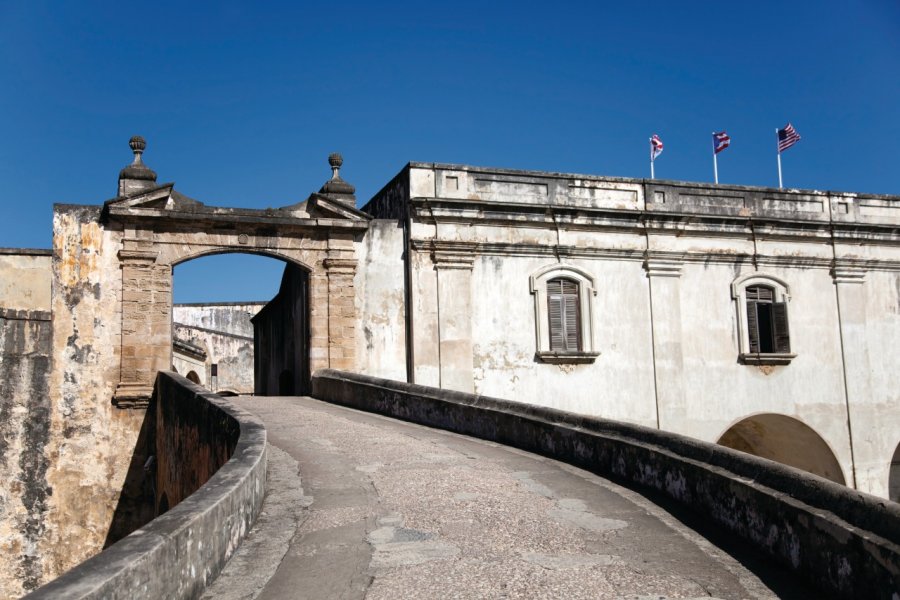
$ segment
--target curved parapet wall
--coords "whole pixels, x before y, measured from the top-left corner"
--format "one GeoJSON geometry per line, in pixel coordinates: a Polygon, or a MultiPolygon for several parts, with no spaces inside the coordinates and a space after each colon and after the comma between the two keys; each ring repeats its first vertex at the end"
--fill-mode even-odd
{"type": "Polygon", "coordinates": [[[163,494],[172,508],[112,546],[25,597],[31,599],[94,599],[187,598],[197,597],[206,585],[216,577],[249,530],[260,510],[265,492],[266,460],[266,431],[260,420],[226,400],[170,371],[158,374],[154,394],[158,464],[157,507],[163,494]]]}
{"type": "Polygon", "coordinates": [[[900,505],[853,490],[799,470],[713,444],[639,426],[593,418],[535,406],[324,369],[313,376],[313,396],[319,399],[502,443],[558,459],[626,483],[656,490],[718,523],[826,592],[849,598],[890,598],[900,587],[900,505]]]}

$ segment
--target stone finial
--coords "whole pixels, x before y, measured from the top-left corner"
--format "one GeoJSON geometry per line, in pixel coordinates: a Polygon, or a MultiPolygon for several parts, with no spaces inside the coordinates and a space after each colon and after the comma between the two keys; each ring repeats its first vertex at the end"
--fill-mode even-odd
{"type": "Polygon", "coordinates": [[[339,175],[339,171],[343,163],[343,156],[339,153],[331,153],[328,158],[329,165],[331,166],[333,172],[332,177],[333,180],[340,179],[339,175]]]}
{"type": "Polygon", "coordinates": [[[141,155],[146,147],[146,140],[142,136],[136,135],[131,137],[129,141],[129,145],[134,153],[135,157],[134,162],[137,163],[141,162],[141,155]]]}
{"type": "Polygon", "coordinates": [[[154,171],[145,165],[142,160],[142,155],[146,147],[146,140],[138,134],[130,138],[129,145],[134,155],[133,162],[119,172],[118,196],[124,196],[155,187],[157,175],[154,171]]]}
{"type": "Polygon", "coordinates": [[[341,178],[340,173],[340,169],[343,163],[343,156],[339,153],[331,153],[327,159],[332,170],[332,178],[324,184],[319,193],[326,195],[345,204],[355,207],[355,187],[341,178]]]}

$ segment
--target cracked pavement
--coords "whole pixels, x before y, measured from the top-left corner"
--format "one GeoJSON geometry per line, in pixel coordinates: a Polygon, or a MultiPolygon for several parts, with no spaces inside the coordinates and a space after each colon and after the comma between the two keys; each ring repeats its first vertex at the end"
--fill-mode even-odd
{"type": "Polygon", "coordinates": [[[759,568],[752,570],[640,494],[573,466],[504,446],[348,409],[308,398],[242,397],[237,402],[264,420],[270,442],[268,490],[262,513],[250,534],[203,597],[220,599],[343,598],[395,599],[400,598],[768,598],[805,593],[801,590],[775,591],[759,568]]]}

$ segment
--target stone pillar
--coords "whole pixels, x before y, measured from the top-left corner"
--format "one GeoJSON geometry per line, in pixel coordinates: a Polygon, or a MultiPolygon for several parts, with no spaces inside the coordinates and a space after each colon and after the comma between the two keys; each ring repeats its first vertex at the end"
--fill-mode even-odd
{"type": "Polygon", "coordinates": [[[686,419],[686,407],[683,376],[682,324],[679,281],[682,265],[679,261],[647,258],[644,264],[650,283],[651,322],[653,345],[653,353],[658,427],[663,430],[672,431],[683,431],[681,424],[686,419]]]}
{"type": "Polygon", "coordinates": [[[335,369],[351,371],[356,370],[356,313],[354,281],[357,260],[349,258],[326,258],[323,263],[327,275],[328,297],[328,316],[327,320],[328,342],[328,367],[335,369]]]}
{"type": "Polygon", "coordinates": [[[158,253],[148,240],[127,239],[119,253],[122,272],[122,319],[120,380],[115,392],[114,403],[120,407],[145,407],[149,402],[157,371],[171,369],[172,332],[171,327],[172,276],[171,266],[156,264],[158,253]]]}
{"type": "Polygon", "coordinates": [[[867,341],[865,271],[861,269],[836,265],[832,272],[836,289],[844,373],[847,413],[847,424],[851,450],[852,472],[847,480],[852,487],[883,497],[888,496],[885,462],[889,462],[890,457],[880,456],[878,444],[874,444],[869,432],[854,430],[853,423],[877,422],[877,415],[872,414],[872,407],[877,407],[877,399],[872,396],[870,376],[870,365],[867,341]]]}
{"type": "Polygon", "coordinates": [[[310,297],[310,373],[329,367],[329,278],[324,266],[319,264],[317,269],[309,275],[310,297]]]}
{"type": "Polygon", "coordinates": [[[432,255],[437,281],[438,313],[438,336],[441,388],[470,393],[474,393],[473,356],[471,326],[472,297],[471,280],[474,261],[474,246],[457,244],[442,248],[437,243],[432,255]]]}

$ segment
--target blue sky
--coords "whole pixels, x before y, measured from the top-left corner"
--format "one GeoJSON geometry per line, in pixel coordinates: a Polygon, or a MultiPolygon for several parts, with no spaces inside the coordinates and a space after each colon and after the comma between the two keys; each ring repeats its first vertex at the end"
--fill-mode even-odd
{"type": "MultiPolygon", "coordinates": [[[[773,129],[791,121],[804,139],[784,155],[785,186],[898,194],[896,145],[900,135],[900,1],[802,2],[483,3],[227,2],[206,3],[0,2],[0,180],[3,184],[0,247],[50,247],[52,203],[97,204],[115,195],[117,171],[131,160],[126,140],[136,132],[149,140],[145,161],[181,192],[211,205],[263,207],[293,204],[319,188],[329,175],[326,158],[333,150],[345,154],[344,174],[365,202],[410,159],[630,177],[648,177],[647,138],[657,132],[667,145],[656,166],[658,178],[711,181],[710,132],[725,128],[734,140],[718,161],[721,183],[777,185],[773,129]]],[[[277,287],[281,264],[268,258],[230,256],[193,261],[176,269],[176,301],[232,300],[271,297],[277,287]]]]}

